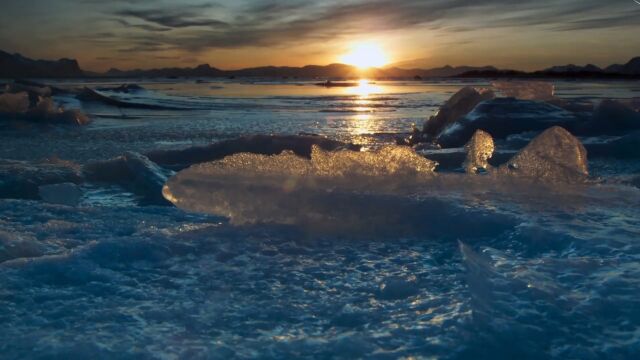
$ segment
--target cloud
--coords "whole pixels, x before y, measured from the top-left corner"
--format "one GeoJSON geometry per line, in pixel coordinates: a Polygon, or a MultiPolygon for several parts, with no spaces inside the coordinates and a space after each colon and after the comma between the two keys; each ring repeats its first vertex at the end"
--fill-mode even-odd
{"type": "Polygon", "coordinates": [[[202,15],[202,12],[216,6],[211,4],[203,4],[201,5],[192,5],[176,7],[168,7],[162,8],[158,7],[142,9],[134,8],[118,10],[114,12],[115,15],[133,18],[169,28],[202,27],[225,27],[229,24],[223,21],[212,19],[202,15]]]}
{"type": "Polygon", "coordinates": [[[602,29],[616,27],[640,26],[640,14],[632,12],[624,15],[603,17],[594,18],[571,21],[558,27],[559,30],[567,31],[580,30],[602,29]]]}
{"type": "Polygon", "coordinates": [[[606,4],[599,0],[567,0],[562,2],[550,0],[522,0],[516,3],[511,0],[487,0],[480,2],[465,0],[399,0],[349,1],[277,1],[267,0],[245,4],[228,11],[216,11],[215,17],[211,10],[221,6],[216,4],[199,4],[183,5],[178,8],[170,4],[142,7],[135,4],[114,11],[115,15],[142,22],[135,23],[122,19],[118,19],[119,24],[148,33],[122,39],[133,43],[129,50],[156,51],[165,46],[195,52],[215,48],[228,48],[282,46],[313,41],[325,41],[368,33],[422,28],[426,30],[455,33],[473,32],[480,28],[492,28],[511,27],[525,29],[536,27],[544,31],[578,31],[596,28],[601,29],[636,25],[640,24],[640,8],[634,5],[627,7],[620,4],[606,4]],[[156,42],[154,46],[144,45],[149,42],[156,42]]]}
{"type": "Polygon", "coordinates": [[[114,21],[125,27],[129,28],[133,28],[154,32],[163,32],[172,30],[171,28],[165,27],[161,27],[148,24],[133,24],[125,20],[121,19],[114,19],[114,21]]]}

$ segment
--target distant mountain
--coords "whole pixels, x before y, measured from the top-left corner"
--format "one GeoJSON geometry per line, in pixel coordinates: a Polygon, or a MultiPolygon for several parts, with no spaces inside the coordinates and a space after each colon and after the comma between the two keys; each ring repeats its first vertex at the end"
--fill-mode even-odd
{"type": "Polygon", "coordinates": [[[622,74],[631,75],[640,75],[640,57],[635,57],[625,64],[624,65],[616,64],[610,66],[605,68],[605,72],[610,73],[622,74]]]}
{"type": "Polygon", "coordinates": [[[375,79],[388,78],[416,79],[442,77],[483,78],[515,77],[530,78],[542,77],[593,78],[640,78],[640,57],[633,58],[625,64],[614,64],[603,69],[591,64],[581,66],[572,64],[552,67],[534,72],[525,72],[513,70],[503,70],[490,66],[475,67],[467,66],[447,66],[429,69],[413,68],[407,69],[396,66],[383,68],[372,68],[364,70],[346,64],[310,65],[302,67],[285,67],[269,66],[232,70],[222,70],[205,64],[190,68],[171,68],[126,70],[112,69],[104,73],[82,72],[77,61],[69,59],[52,60],[33,60],[20,55],[0,51],[0,78],[67,78],[90,77],[125,78],[198,77],[240,77],[344,79],[366,77],[375,79]]]}
{"type": "Polygon", "coordinates": [[[600,73],[604,71],[602,69],[592,64],[589,64],[585,66],[580,66],[572,64],[562,66],[554,66],[550,68],[543,70],[543,72],[554,73],[581,73],[583,72],[600,73]]]}
{"type": "Polygon", "coordinates": [[[36,78],[40,77],[49,78],[58,78],[81,77],[84,75],[76,60],[68,59],[62,59],[53,61],[49,60],[35,60],[27,58],[19,54],[11,54],[0,50],[0,78],[36,78]]]}
{"type": "Polygon", "coordinates": [[[453,67],[448,65],[443,67],[430,69],[403,69],[395,67],[393,68],[386,68],[382,71],[389,77],[409,78],[417,76],[425,78],[432,77],[453,77],[472,71],[494,71],[499,70],[492,66],[475,67],[465,66],[453,67]]]}
{"type": "Polygon", "coordinates": [[[157,77],[220,77],[225,75],[225,71],[212,67],[206,63],[193,68],[167,68],[143,70],[142,69],[128,70],[125,71],[113,68],[102,74],[95,74],[98,76],[127,78],[136,77],[146,78],[157,77]]]}
{"type": "Polygon", "coordinates": [[[640,57],[635,57],[625,64],[614,64],[603,69],[591,64],[580,66],[572,64],[561,66],[554,66],[543,70],[531,72],[525,72],[512,70],[482,71],[472,71],[461,74],[460,77],[469,78],[596,78],[625,79],[629,78],[633,79],[640,78],[640,57]]]}
{"type": "Polygon", "coordinates": [[[102,75],[109,77],[234,77],[260,77],[271,78],[275,77],[296,78],[356,78],[361,77],[384,78],[445,77],[457,76],[466,72],[476,70],[498,70],[493,67],[470,67],[466,66],[456,67],[448,66],[432,69],[371,68],[363,70],[353,66],[342,64],[331,64],[326,66],[316,65],[309,65],[302,67],[284,67],[268,66],[225,71],[203,65],[193,69],[189,68],[180,69],[175,68],[124,71],[112,69],[102,75]]]}
{"type": "MultiPolygon", "coordinates": [[[[282,77],[305,78],[349,78],[361,76],[361,72],[355,67],[343,64],[331,64],[326,66],[314,65],[309,65],[302,67],[278,67],[272,66],[251,68],[229,71],[225,72],[230,76],[245,77],[282,77]]],[[[366,74],[370,76],[378,76],[382,75],[378,69],[370,69],[366,74]]]]}

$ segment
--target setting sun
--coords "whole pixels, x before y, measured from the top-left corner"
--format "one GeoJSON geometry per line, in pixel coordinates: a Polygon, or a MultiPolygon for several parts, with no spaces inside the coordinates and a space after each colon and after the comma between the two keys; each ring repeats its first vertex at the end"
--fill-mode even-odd
{"type": "Polygon", "coordinates": [[[354,46],[349,53],[341,57],[340,61],[343,63],[361,68],[378,67],[383,66],[388,62],[387,57],[381,48],[376,43],[359,43],[354,46]]]}

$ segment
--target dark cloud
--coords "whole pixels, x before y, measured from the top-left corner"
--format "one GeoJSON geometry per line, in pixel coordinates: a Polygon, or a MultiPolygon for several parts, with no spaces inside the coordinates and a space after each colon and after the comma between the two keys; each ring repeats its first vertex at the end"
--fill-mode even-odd
{"type": "Polygon", "coordinates": [[[114,15],[133,18],[169,28],[204,27],[227,27],[228,23],[216,19],[212,19],[202,15],[202,12],[210,9],[216,6],[215,4],[203,4],[201,5],[192,5],[176,7],[168,7],[164,8],[160,7],[146,8],[142,9],[138,8],[123,9],[115,11],[114,15]]]}
{"type": "Polygon", "coordinates": [[[163,32],[172,30],[171,28],[167,27],[163,27],[147,24],[133,24],[123,19],[114,19],[114,21],[127,28],[132,28],[139,29],[152,32],[163,32]]]}
{"type": "MultiPolygon", "coordinates": [[[[605,28],[636,25],[640,22],[637,9],[633,7],[623,15],[618,15],[620,4],[613,6],[598,0],[565,1],[539,0],[522,0],[516,3],[511,0],[486,0],[481,2],[465,0],[383,0],[334,3],[295,1],[260,1],[244,6],[239,14],[225,21],[211,18],[210,13],[211,5],[200,5],[186,6],[179,9],[167,7],[120,9],[116,14],[140,20],[167,28],[180,28],[185,30],[172,36],[149,35],[144,37],[144,41],[154,40],[170,46],[196,51],[211,48],[233,48],[251,46],[282,46],[293,43],[334,39],[348,35],[422,27],[433,30],[452,29],[456,32],[474,31],[483,27],[541,27],[551,31],[583,30],[593,28],[605,28]]],[[[137,25],[132,25],[143,30],[154,31],[137,25]]]]}

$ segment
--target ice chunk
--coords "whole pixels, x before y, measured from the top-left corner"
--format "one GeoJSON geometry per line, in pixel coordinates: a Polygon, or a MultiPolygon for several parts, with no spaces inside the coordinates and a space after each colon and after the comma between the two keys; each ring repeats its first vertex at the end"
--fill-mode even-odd
{"type": "Polygon", "coordinates": [[[493,138],[487,133],[481,130],[477,130],[469,142],[464,146],[467,151],[467,156],[463,166],[466,172],[470,174],[476,174],[480,169],[484,170],[488,170],[490,166],[487,161],[492,157],[495,148],[493,138]]]}
{"type": "Polygon", "coordinates": [[[62,184],[43,185],[39,187],[39,194],[42,200],[49,203],[70,206],[77,206],[83,194],[81,189],[75,183],[60,183],[62,184]]]}
{"type": "Polygon", "coordinates": [[[496,96],[491,90],[483,89],[478,89],[468,86],[461,89],[448,100],[441,107],[436,115],[431,117],[424,125],[424,133],[430,137],[435,137],[444,129],[460,118],[466,115],[474,109],[480,102],[492,99],[496,96]]]}
{"type": "Polygon", "coordinates": [[[555,99],[554,93],[555,89],[553,84],[549,82],[539,81],[500,81],[492,83],[492,86],[501,93],[506,96],[524,100],[550,100],[555,99]]]}
{"type": "Polygon", "coordinates": [[[501,173],[515,175],[545,181],[577,182],[586,180],[588,176],[587,153],[581,142],[563,128],[556,126],[547,130],[533,140],[506,164],[502,165],[499,169],[501,173]]]}
{"type": "Polygon", "coordinates": [[[318,146],[313,146],[311,155],[312,171],[315,175],[322,176],[340,177],[349,178],[353,176],[360,177],[410,176],[431,176],[438,164],[419,155],[409,147],[401,146],[387,146],[375,152],[364,152],[344,151],[330,152],[321,150],[318,146]]]}
{"type": "Polygon", "coordinates": [[[466,208],[440,194],[436,187],[449,182],[445,179],[438,181],[434,172],[435,162],[426,159],[404,146],[392,146],[373,152],[358,152],[346,151],[326,152],[314,146],[310,160],[297,156],[290,152],[270,156],[242,153],[215,162],[196,165],[180,172],[169,180],[162,191],[165,197],[179,207],[187,210],[228,217],[236,225],[260,223],[292,224],[315,233],[346,234],[353,237],[410,235],[471,236],[494,235],[513,225],[511,218],[497,214],[485,214],[481,211],[466,208]],[[417,196],[426,189],[434,189],[434,195],[417,196]],[[451,227],[453,221],[462,226],[451,227]]]}
{"type": "Polygon", "coordinates": [[[567,128],[572,128],[580,121],[574,114],[550,104],[542,102],[509,98],[500,98],[482,102],[470,113],[445,129],[438,138],[437,141],[443,148],[460,147],[467,143],[471,138],[476,130],[483,130],[498,139],[503,139],[510,135],[531,131],[541,131],[553,126],[561,126],[567,128]]]}

